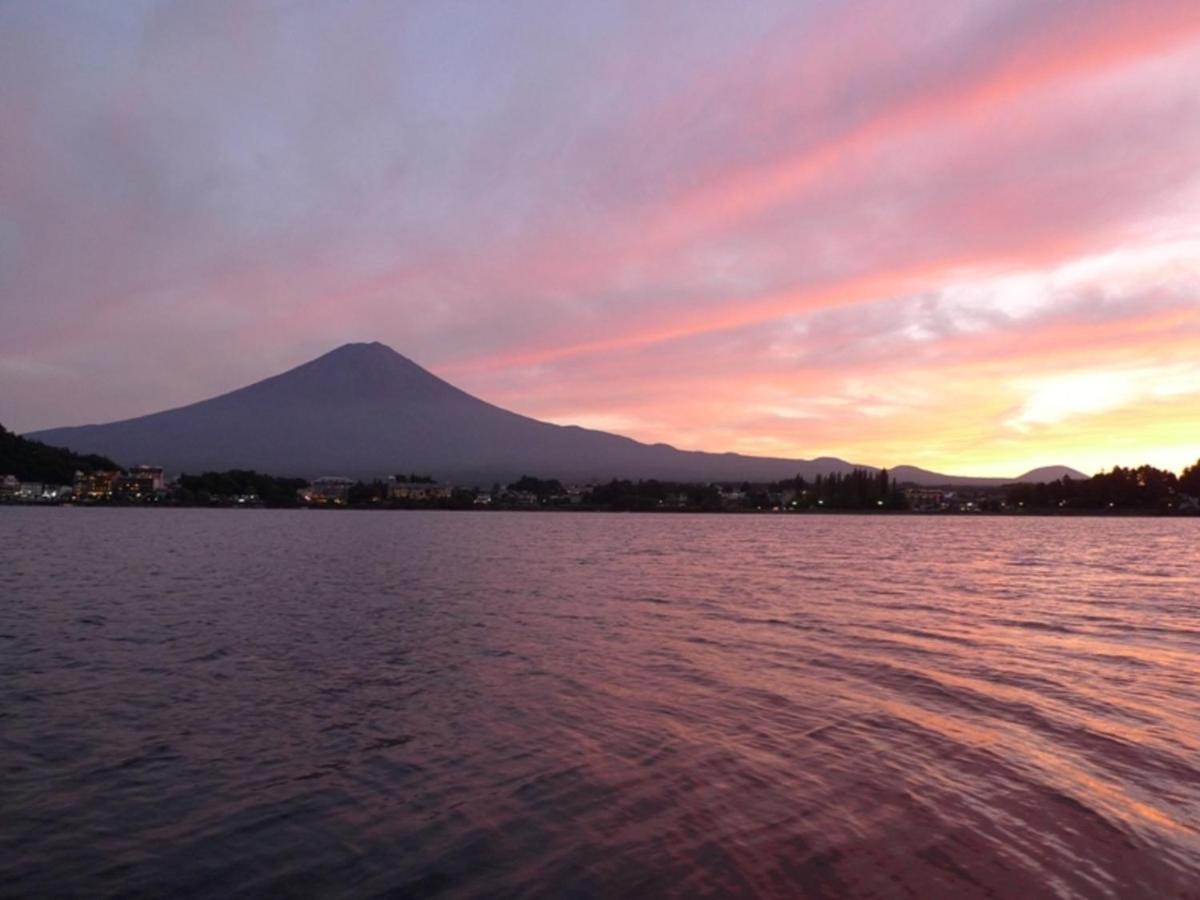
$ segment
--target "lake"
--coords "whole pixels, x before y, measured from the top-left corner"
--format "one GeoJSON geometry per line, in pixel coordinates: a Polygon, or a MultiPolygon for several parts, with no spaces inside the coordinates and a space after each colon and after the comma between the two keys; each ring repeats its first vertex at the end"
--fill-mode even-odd
{"type": "Polygon", "coordinates": [[[0,894],[17,897],[641,897],[1200,897],[1200,520],[0,508],[0,894]]]}

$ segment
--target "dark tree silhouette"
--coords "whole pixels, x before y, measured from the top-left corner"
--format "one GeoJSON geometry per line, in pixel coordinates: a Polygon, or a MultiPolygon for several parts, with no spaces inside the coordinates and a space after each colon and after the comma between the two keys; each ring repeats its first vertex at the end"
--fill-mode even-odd
{"type": "Polygon", "coordinates": [[[1200,498],[1200,459],[1195,464],[1185,469],[1180,476],[1178,482],[1178,488],[1180,492],[1195,498],[1200,498]]]}
{"type": "Polygon", "coordinates": [[[0,424],[0,475],[12,475],[23,481],[45,482],[63,485],[72,483],[77,469],[86,473],[101,470],[115,471],[121,468],[117,463],[105,457],[93,454],[81,455],[64,448],[50,446],[38,441],[30,440],[8,431],[0,424]]]}
{"type": "Polygon", "coordinates": [[[306,487],[308,483],[302,479],[280,478],[248,470],[230,470],[223,472],[207,472],[196,476],[181,474],[178,480],[177,501],[184,504],[226,503],[238,496],[257,496],[267,507],[291,507],[299,504],[298,491],[306,487]]]}

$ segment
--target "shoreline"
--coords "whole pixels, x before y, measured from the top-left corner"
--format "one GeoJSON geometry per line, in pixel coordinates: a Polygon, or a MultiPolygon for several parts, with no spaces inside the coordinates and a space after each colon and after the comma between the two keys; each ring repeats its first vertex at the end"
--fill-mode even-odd
{"type": "Polygon", "coordinates": [[[1199,512],[1168,512],[1140,509],[1100,510],[1096,509],[1060,510],[1035,509],[1016,511],[938,511],[843,509],[751,510],[741,509],[719,510],[693,509],[618,509],[598,507],[561,506],[531,507],[449,507],[425,506],[345,505],[339,504],[284,506],[217,504],[89,503],[21,501],[0,502],[0,508],[52,508],[144,510],[181,510],[301,512],[344,512],[398,513],[427,512],[491,514],[497,513],[548,514],[755,516],[792,517],[839,517],[1001,519],[1024,518],[1105,518],[1200,519],[1199,512]]]}

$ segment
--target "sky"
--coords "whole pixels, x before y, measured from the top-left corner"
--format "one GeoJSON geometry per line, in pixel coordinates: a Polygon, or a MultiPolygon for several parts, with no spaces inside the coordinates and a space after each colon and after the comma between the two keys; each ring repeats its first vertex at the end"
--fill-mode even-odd
{"type": "Polygon", "coordinates": [[[17,431],[122,419],[206,398],[290,368],[348,341],[381,341],[467,391],[517,412],[688,448],[807,458],[830,455],[870,465],[912,464],[955,474],[1010,476],[1039,465],[1068,464],[1087,472],[1144,462],[1178,470],[1200,458],[1200,3],[1045,0],[685,2],[457,2],[0,0],[0,424],[17,431]]]}

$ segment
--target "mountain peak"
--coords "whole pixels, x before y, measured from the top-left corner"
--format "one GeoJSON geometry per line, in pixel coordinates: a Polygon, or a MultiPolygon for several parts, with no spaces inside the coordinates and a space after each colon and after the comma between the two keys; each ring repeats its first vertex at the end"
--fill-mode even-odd
{"type": "Polygon", "coordinates": [[[336,368],[347,369],[372,369],[383,371],[402,369],[416,369],[425,370],[413,361],[382,342],[351,342],[343,344],[311,361],[307,365],[319,364],[320,368],[329,368],[331,364],[336,368]]]}
{"type": "Polygon", "coordinates": [[[380,342],[354,342],[344,344],[306,363],[262,383],[274,385],[273,389],[280,389],[280,385],[309,392],[311,396],[339,396],[348,403],[373,396],[377,399],[405,396],[411,398],[413,392],[440,394],[453,389],[420,365],[380,342]]]}
{"type": "Polygon", "coordinates": [[[360,357],[364,358],[371,357],[398,357],[403,358],[403,356],[387,345],[377,341],[371,342],[348,342],[325,354],[326,357],[360,357]]]}

